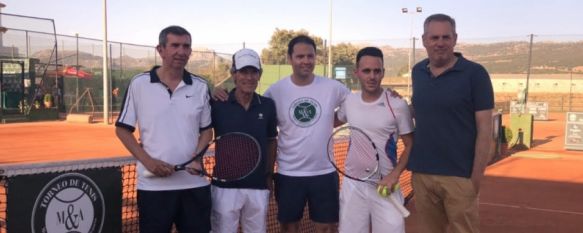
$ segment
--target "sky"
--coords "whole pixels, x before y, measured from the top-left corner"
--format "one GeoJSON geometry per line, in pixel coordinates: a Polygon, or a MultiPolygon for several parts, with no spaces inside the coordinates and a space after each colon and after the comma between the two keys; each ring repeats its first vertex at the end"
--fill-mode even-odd
{"type": "MultiPolygon", "coordinates": [[[[332,12],[332,43],[352,41],[406,40],[412,34],[418,38],[422,32],[422,22],[428,16],[435,13],[447,13],[456,19],[459,40],[498,38],[526,38],[530,34],[545,36],[574,36],[583,39],[583,1],[577,0],[397,0],[332,0],[331,9],[329,0],[149,0],[108,0],[107,4],[108,40],[144,45],[156,45],[158,33],[165,27],[171,25],[181,25],[191,32],[194,47],[214,47],[218,50],[231,50],[242,47],[244,42],[247,47],[259,49],[266,46],[275,29],[307,30],[313,35],[329,40],[330,8],[332,12]],[[422,7],[423,13],[403,14],[400,9],[407,7],[411,12],[417,7],[422,7]]],[[[0,10],[6,13],[54,19],[57,33],[99,39],[103,38],[103,0],[0,0],[6,7],[0,10]]]]}

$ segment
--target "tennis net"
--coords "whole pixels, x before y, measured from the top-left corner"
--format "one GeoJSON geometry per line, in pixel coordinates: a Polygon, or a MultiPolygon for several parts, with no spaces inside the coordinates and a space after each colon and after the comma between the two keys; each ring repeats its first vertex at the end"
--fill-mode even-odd
{"type": "MultiPolygon", "coordinates": [[[[12,194],[10,183],[14,179],[19,176],[24,176],[76,172],[108,168],[121,172],[121,228],[120,232],[127,233],[139,233],[137,203],[136,180],[136,160],[130,156],[125,157],[71,161],[64,161],[45,163],[17,164],[0,166],[0,233],[13,233],[8,231],[11,217],[9,216],[8,207],[10,205],[8,196],[12,194]]],[[[276,233],[281,231],[277,218],[277,207],[273,195],[271,195],[269,205],[267,225],[268,232],[276,233]]],[[[401,177],[401,190],[406,198],[412,190],[410,184],[410,174],[407,170],[401,177]]],[[[314,226],[309,219],[309,215],[307,208],[304,212],[304,216],[300,223],[301,232],[315,232],[314,226]]],[[[340,149],[347,145],[335,145],[335,149],[340,149]]],[[[214,153],[211,147],[208,153],[214,153]]],[[[213,164],[205,164],[205,166],[213,166],[213,164]]],[[[402,144],[398,147],[402,150],[402,144]]]]}

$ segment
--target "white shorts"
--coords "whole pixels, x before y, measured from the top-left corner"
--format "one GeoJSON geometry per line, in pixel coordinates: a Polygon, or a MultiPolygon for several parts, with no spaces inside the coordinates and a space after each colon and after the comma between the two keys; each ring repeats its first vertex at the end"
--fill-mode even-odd
{"type": "Polygon", "coordinates": [[[239,220],[241,220],[241,226],[244,233],[266,233],[266,222],[269,199],[269,190],[251,189],[221,188],[211,185],[212,206],[211,215],[212,233],[236,233],[239,225],[239,220]]]}
{"type": "MultiPolygon", "coordinates": [[[[404,219],[401,214],[388,199],[380,196],[377,192],[376,187],[370,184],[349,179],[345,177],[342,184],[340,194],[340,210],[339,233],[369,233],[372,228],[372,233],[388,232],[395,233],[405,233],[405,228],[404,219]]],[[[403,203],[403,198],[400,192],[391,193],[403,203]]]]}

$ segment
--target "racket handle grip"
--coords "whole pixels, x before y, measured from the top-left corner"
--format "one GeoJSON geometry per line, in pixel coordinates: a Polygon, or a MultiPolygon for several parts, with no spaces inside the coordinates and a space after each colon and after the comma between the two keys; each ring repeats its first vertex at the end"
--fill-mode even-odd
{"type": "Polygon", "coordinates": [[[389,195],[389,200],[397,209],[402,215],[405,218],[409,216],[410,214],[410,213],[401,203],[394,195],[389,195]]]}
{"type": "Polygon", "coordinates": [[[144,169],[143,176],[147,178],[152,178],[157,176],[151,172],[150,171],[146,169],[145,171],[144,169]]]}

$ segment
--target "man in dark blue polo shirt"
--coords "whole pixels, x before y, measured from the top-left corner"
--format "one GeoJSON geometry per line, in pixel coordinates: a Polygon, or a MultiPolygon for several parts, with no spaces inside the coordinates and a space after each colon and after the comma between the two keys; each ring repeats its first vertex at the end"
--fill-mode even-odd
{"type": "Polygon", "coordinates": [[[421,221],[423,232],[479,232],[478,201],[479,188],[490,153],[490,146],[492,142],[492,123],[491,119],[494,102],[492,85],[487,71],[480,65],[464,58],[461,54],[452,52],[457,40],[454,18],[443,14],[428,16],[424,23],[423,44],[428,54],[428,58],[418,63],[412,71],[413,89],[412,101],[416,125],[414,142],[407,167],[413,172],[413,186],[416,193],[415,205],[421,221]]]}
{"type": "Polygon", "coordinates": [[[243,232],[266,232],[266,220],[268,207],[269,195],[272,185],[272,177],[277,145],[276,139],[277,133],[277,125],[275,104],[272,100],[255,93],[262,71],[259,56],[255,51],[248,49],[242,49],[233,55],[233,64],[231,68],[231,74],[236,86],[229,94],[228,101],[212,101],[212,119],[215,135],[220,136],[230,132],[244,132],[254,137],[260,144],[263,156],[259,167],[250,175],[242,180],[225,183],[216,181],[212,182],[212,199],[213,207],[211,220],[213,232],[217,233],[228,232],[237,232],[240,219],[243,232]]]}

